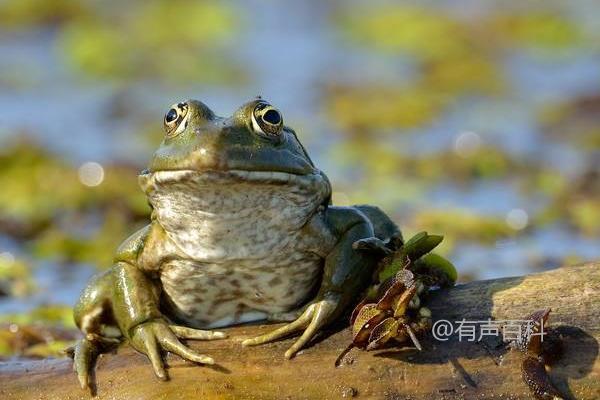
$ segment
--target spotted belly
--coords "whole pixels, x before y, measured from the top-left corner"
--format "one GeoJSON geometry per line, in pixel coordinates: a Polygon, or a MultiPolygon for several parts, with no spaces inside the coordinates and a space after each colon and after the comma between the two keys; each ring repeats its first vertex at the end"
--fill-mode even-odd
{"type": "Polygon", "coordinates": [[[318,288],[322,270],[323,259],[316,254],[305,251],[296,251],[288,252],[284,250],[260,259],[229,260],[218,263],[210,263],[191,260],[175,260],[164,265],[161,275],[164,296],[171,315],[193,327],[202,328],[210,328],[266,319],[270,314],[291,311],[306,301],[308,296],[318,288]]]}
{"type": "Polygon", "coordinates": [[[144,186],[153,207],[153,219],[166,232],[162,260],[171,260],[159,266],[165,302],[170,309],[166,314],[195,327],[215,327],[261,319],[270,314],[290,311],[302,304],[318,285],[322,273],[323,259],[333,246],[336,238],[327,225],[322,206],[330,194],[329,184],[322,174],[295,175],[281,172],[253,171],[198,172],[190,171],[160,171],[144,177],[144,186]]]}

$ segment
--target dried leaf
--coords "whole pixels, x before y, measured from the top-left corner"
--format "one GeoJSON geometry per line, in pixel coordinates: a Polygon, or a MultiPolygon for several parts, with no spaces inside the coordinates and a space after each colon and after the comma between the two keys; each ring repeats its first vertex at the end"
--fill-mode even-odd
{"type": "Polygon", "coordinates": [[[383,346],[386,342],[395,337],[396,337],[398,329],[399,323],[395,318],[388,317],[373,328],[368,341],[369,343],[366,349],[368,351],[377,349],[383,346]]]}
{"type": "Polygon", "coordinates": [[[380,322],[384,319],[386,314],[377,308],[376,304],[367,304],[360,309],[360,311],[353,325],[353,342],[356,347],[364,347],[367,343],[371,330],[380,322]]]}

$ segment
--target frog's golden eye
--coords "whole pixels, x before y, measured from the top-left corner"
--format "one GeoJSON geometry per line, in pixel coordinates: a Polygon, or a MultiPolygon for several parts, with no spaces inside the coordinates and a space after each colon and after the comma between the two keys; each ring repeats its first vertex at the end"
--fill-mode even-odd
{"type": "Polygon", "coordinates": [[[174,136],[182,132],[185,128],[187,124],[188,108],[187,103],[180,103],[173,105],[165,115],[164,120],[164,129],[168,136],[174,136]]]}
{"type": "Polygon", "coordinates": [[[283,127],[283,119],[281,113],[276,109],[267,103],[263,102],[259,102],[255,107],[252,114],[252,128],[258,133],[268,137],[276,137],[280,135],[283,127]]]}

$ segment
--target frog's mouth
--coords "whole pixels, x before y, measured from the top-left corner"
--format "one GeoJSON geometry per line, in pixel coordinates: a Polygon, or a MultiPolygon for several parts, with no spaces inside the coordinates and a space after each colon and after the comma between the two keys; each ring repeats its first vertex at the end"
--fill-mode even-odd
{"type": "Polygon", "coordinates": [[[241,183],[254,183],[263,185],[286,186],[300,191],[315,192],[322,192],[324,199],[330,195],[331,190],[329,181],[320,171],[308,174],[298,174],[289,172],[269,171],[231,170],[226,171],[212,170],[199,171],[195,170],[164,170],[155,172],[143,171],[138,178],[139,183],[145,193],[149,194],[157,190],[166,190],[170,187],[174,190],[186,189],[201,191],[203,187],[241,183]]]}
{"type": "Polygon", "coordinates": [[[172,182],[180,182],[188,180],[192,178],[202,178],[207,181],[221,180],[244,181],[252,181],[264,183],[283,184],[292,183],[301,184],[307,181],[312,181],[318,177],[323,178],[321,173],[300,174],[291,172],[271,171],[256,171],[248,170],[235,169],[226,171],[214,170],[206,170],[202,171],[196,170],[165,170],[153,171],[143,170],[139,176],[140,180],[153,179],[157,182],[165,183],[172,182]]]}

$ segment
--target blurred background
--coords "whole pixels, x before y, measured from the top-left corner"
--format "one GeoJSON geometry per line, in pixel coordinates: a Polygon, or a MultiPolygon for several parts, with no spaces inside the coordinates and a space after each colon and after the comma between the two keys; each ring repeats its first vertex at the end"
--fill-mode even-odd
{"type": "Polygon", "coordinates": [[[407,237],[421,230],[446,235],[440,251],[456,264],[462,281],[529,273],[600,257],[600,5],[595,0],[561,1],[418,1],[290,1],[82,0],[0,0],[0,357],[56,355],[74,336],[71,308],[91,274],[109,267],[116,246],[148,220],[149,210],[135,178],[161,141],[163,116],[171,104],[189,98],[201,99],[219,115],[228,116],[245,101],[260,94],[281,110],[288,125],[294,127],[317,165],[331,177],[335,204],[373,203],[380,206],[398,222],[407,237]]]}

